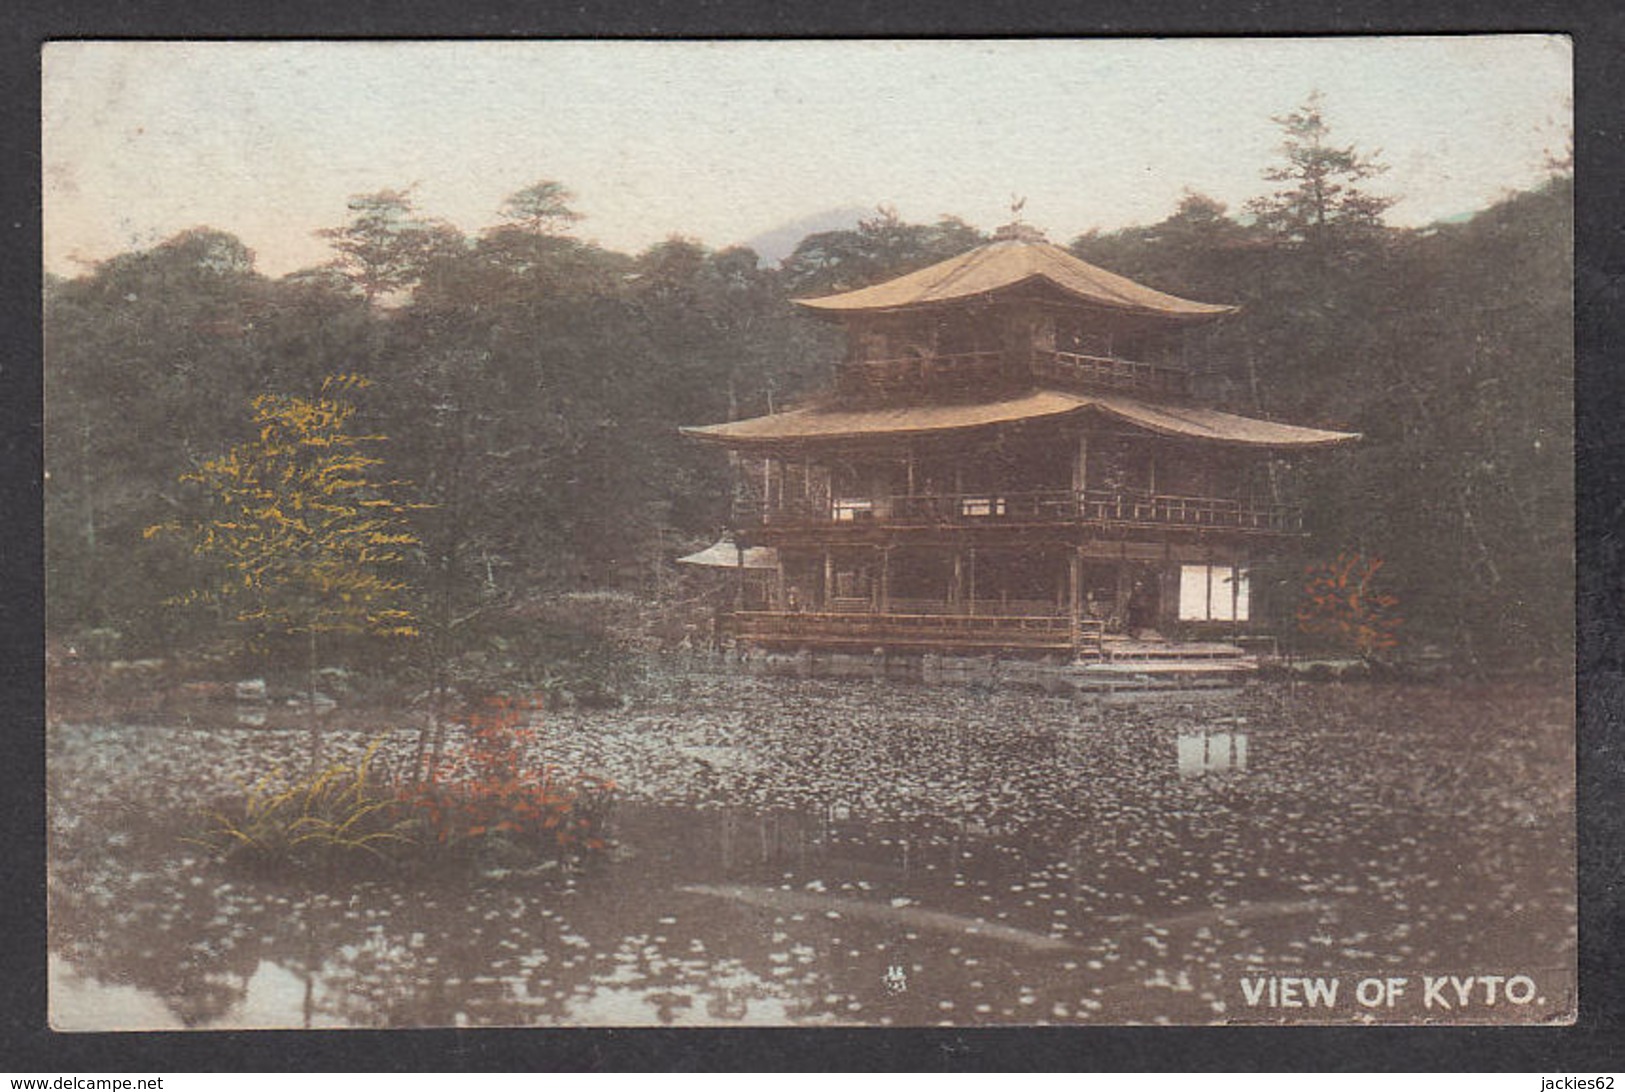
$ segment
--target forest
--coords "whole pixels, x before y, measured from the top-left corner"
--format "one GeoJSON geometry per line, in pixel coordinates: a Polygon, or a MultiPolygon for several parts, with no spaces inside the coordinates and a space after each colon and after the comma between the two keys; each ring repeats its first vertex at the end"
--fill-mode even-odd
{"type": "MultiPolygon", "coordinates": [[[[426,673],[519,674],[532,684],[570,657],[590,656],[605,627],[568,604],[617,603],[646,620],[679,616],[704,590],[673,561],[717,538],[732,494],[727,456],[682,439],[677,428],[768,412],[820,390],[841,351],[833,328],[799,315],[791,299],[870,284],[957,254],[987,237],[957,218],[913,224],[885,206],[854,228],[809,235],[775,268],[748,251],[675,236],[634,256],[592,244],[566,183],[543,179],[511,196],[486,228],[470,235],[420,212],[410,188],[358,195],[325,231],[331,262],[274,279],[256,271],[252,252],[230,233],[202,226],[45,283],[47,636],[81,654],[126,658],[235,647],[291,656],[321,633],[326,656],[426,673]],[[321,513],[326,541],[282,539],[264,527],[315,524],[290,511],[321,513]]],[[[1416,229],[1391,226],[1368,184],[1382,163],[1334,140],[1313,100],[1284,119],[1278,159],[1259,166],[1266,194],[1235,210],[1192,190],[1159,223],[1058,241],[1084,259],[1169,293],[1242,307],[1203,336],[1196,380],[1203,394],[1235,412],[1362,432],[1364,442],[1305,462],[1297,473],[1310,534],[1300,564],[1351,554],[1382,560],[1381,582],[1404,616],[1398,653],[1438,652],[1468,671],[1560,669],[1573,658],[1572,176],[1561,162],[1543,184],[1466,215],[1416,229]]]]}

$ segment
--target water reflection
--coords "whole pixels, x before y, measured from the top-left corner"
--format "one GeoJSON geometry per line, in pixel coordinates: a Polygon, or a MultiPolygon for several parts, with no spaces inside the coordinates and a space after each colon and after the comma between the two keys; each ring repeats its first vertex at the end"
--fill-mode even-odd
{"type": "Polygon", "coordinates": [[[1179,734],[1176,741],[1177,766],[1180,777],[1247,770],[1248,738],[1246,733],[1223,730],[1179,734]]]}
{"type": "MultiPolygon", "coordinates": [[[[866,732],[785,731],[780,743],[753,717],[678,754],[715,780],[693,788],[702,803],[623,803],[616,817],[617,853],[578,874],[552,869],[481,872],[431,883],[333,880],[296,888],[228,875],[187,847],[181,806],[141,809],[113,778],[165,746],[195,766],[231,759],[217,732],[93,729],[52,736],[51,1007],[57,1028],[747,1024],[1215,1021],[1237,1016],[1236,974],[1249,969],[1409,974],[1421,969],[1531,964],[1571,944],[1561,903],[1569,892],[1561,825],[1510,825],[1482,749],[1462,757],[1395,715],[1390,735],[1281,726],[1266,707],[1250,723],[1201,706],[1085,711],[1063,702],[1036,706],[1049,723],[992,710],[971,732],[906,721],[913,699],[897,698],[897,721],[866,732]],[[1450,810],[1398,795],[1411,783],[1450,795],[1450,810]],[[715,806],[717,796],[787,799],[797,806],[715,806]],[[1249,771],[1249,740],[1266,739],[1268,760],[1249,771]]],[[[568,756],[571,765],[597,769],[655,734],[628,732],[600,755],[568,756]]],[[[558,747],[593,736],[561,724],[558,747]]]]}

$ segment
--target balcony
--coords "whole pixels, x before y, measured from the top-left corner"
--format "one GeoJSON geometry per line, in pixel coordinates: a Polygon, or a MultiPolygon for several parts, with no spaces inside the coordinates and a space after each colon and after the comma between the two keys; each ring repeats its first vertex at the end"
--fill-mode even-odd
{"type": "Polygon", "coordinates": [[[897,358],[851,361],[842,368],[841,385],[847,394],[909,395],[921,392],[944,393],[979,391],[1008,385],[1012,377],[1005,352],[995,350],[932,355],[914,354],[897,358]]]}
{"type": "Polygon", "coordinates": [[[1189,372],[1180,366],[1061,351],[1034,351],[1031,369],[1034,380],[1053,382],[1069,387],[1109,390],[1158,397],[1181,397],[1189,394],[1189,372]]]}
{"type": "Polygon", "coordinates": [[[1119,491],[1058,489],[1020,492],[986,491],[972,493],[861,498],[841,497],[822,504],[792,500],[769,506],[755,500],[736,501],[734,517],[738,526],[801,529],[894,527],[899,528],[1048,525],[1232,531],[1243,533],[1293,535],[1302,533],[1301,511],[1297,506],[1221,498],[1147,494],[1119,491]]]}
{"type": "Polygon", "coordinates": [[[1093,391],[1104,390],[1153,397],[1183,397],[1189,393],[1189,373],[1180,366],[1073,352],[1042,350],[1011,352],[994,350],[931,355],[922,353],[893,358],[851,361],[842,367],[841,383],[844,393],[888,396],[969,393],[1036,383],[1093,391]]]}

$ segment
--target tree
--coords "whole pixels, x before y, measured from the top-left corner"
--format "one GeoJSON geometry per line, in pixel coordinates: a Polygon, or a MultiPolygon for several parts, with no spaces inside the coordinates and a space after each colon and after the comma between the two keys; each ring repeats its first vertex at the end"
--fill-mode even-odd
{"type": "Polygon", "coordinates": [[[791,294],[812,295],[851,290],[919,269],[961,254],[985,240],[978,231],[954,216],[941,216],[935,224],[912,224],[902,220],[894,207],[882,205],[875,216],[860,222],[856,230],[822,232],[806,237],[781,264],[791,294]]]}
{"type": "Polygon", "coordinates": [[[576,196],[560,182],[543,179],[507,197],[499,214],[512,225],[534,235],[554,235],[564,233],[584,217],[569,206],[576,196]]]}
{"type": "Polygon", "coordinates": [[[255,386],[256,324],[263,315],[269,284],[252,270],[253,253],[232,235],[206,228],[190,228],[148,249],[121,254],[97,265],[89,275],[46,285],[44,335],[49,366],[45,370],[46,537],[50,619],[54,627],[107,626],[133,641],[132,648],[162,647],[167,615],[150,609],[151,565],[168,561],[161,551],[128,549],[155,515],[140,506],[169,482],[193,449],[209,451],[226,444],[242,421],[221,407],[241,407],[255,386]]]}
{"type": "Polygon", "coordinates": [[[1388,170],[1375,156],[1359,154],[1352,145],[1339,148],[1330,142],[1330,130],[1324,118],[1323,97],[1317,90],[1294,112],[1273,119],[1286,133],[1282,148],[1286,163],[1264,170],[1265,180],[1289,185],[1266,197],[1255,198],[1246,205],[1260,226],[1290,242],[1324,254],[1340,239],[1368,235],[1381,229],[1383,214],[1395,200],[1375,195],[1357,185],[1388,170]]]}
{"type": "MultiPolygon", "coordinates": [[[[363,452],[363,445],[384,438],[350,433],[355,408],[341,396],[367,385],[359,376],[340,376],[327,379],[316,399],[264,393],[253,400],[252,422],[259,435],[181,477],[203,488],[209,512],[189,522],[176,521],[147,528],[147,537],[174,531],[189,540],[194,555],[216,567],[213,581],[193,588],[182,600],[217,603],[258,636],[301,635],[307,640],[310,711],[314,715],[315,681],[319,665],[318,642],[321,635],[350,634],[409,637],[417,632],[405,582],[389,574],[418,542],[405,521],[409,506],[389,497],[390,484],[371,477],[383,460],[363,452]]],[[[317,745],[312,721],[312,762],[317,745]]]]}
{"type": "Polygon", "coordinates": [[[413,289],[434,256],[461,243],[456,229],[441,221],[422,219],[416,209],[409,190],[384,190],[350,198],[348,206],[353,215],[343,227],[318,230],[317,235],[330,241],[338,256],[333,263],[368,303],[413,289]]]}

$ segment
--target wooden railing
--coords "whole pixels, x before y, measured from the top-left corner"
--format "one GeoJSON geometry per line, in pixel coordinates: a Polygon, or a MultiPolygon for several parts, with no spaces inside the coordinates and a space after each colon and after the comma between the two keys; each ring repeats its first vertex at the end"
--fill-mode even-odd
{"type": "Polygon", "coordinates": [[[907,613],[741,611],[733,613],[730,623],[735,637],[759,643],[794,646],[943,648],[995,650],[1000,649],[1099,651],[1105,624],[1097,620],[1040,615],[911,614],[907,613]]]}
{"type": "Polygon", "coordinates": [[[1302,532],[1302,512],[1298,506],[1235,499],[1170,495],[1136,495],[1131,493],[1087,490],[1078,495],[1079,517],[1082,521],[1105,524],[1122,523],[1158,526],[1204,527],[1293,534],[1302,532]]]}
{"type": "Polygon", "coordinates": [[[894,358],[851,361],[842,368],[842,383],[848,389],[863,389],[892,393],[922,390],[994,387],[1009,378],[1008,357],[1000,350],[932,354],[923,353],[894,358]]]}
{"type": "Polygon", "coordinates": [[[1189,372],[1180,366],[1069,352],[1038,350],[1033,353],[1031,369],[1034,379],[1058,381],[1064,384],[1154,395],[1181,396],[1189,393],[1189,372]]]}
{"type": "Polygon", "coordinates": [[[1155,396],[1183,396],[1189,393],[1189,372],[1176,365],[1057,350],[1025,350],[1009,353],[997,349],[967,352],[932,354],[923,352],[899,357],[848,361],[841,369],[842,386],[849,391],[865,390],[884,393],[986,388],[1029,381],[1047,381],[1087,389],[1102,389],[1155,396]]]}
{"type": "Polygon", "coordinates": [[[735,520],[743,525],[790,526],[840,525],[845,527],[963,525],[1031,523],[1126,525],[1167,528],[1220,529],[1293,535],[1302,531],[1301,511],[1297,506],[1234,499],[1097,490],[1076,491],[1060,489],[1017,492],[986,491],[867,499],[842,498],[822,505],[791,498],[779,505],[765,506],[758,500],[743,500],[735,504],[735,520]]]}

